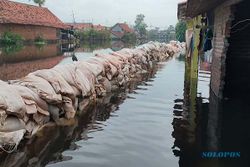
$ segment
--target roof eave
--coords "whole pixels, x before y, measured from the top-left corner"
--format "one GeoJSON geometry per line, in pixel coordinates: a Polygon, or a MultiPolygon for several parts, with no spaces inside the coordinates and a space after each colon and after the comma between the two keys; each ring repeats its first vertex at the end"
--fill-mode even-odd
{"type": "Polygon", "coordinates": [[[191,17],[192,18],[201,14],[209,11],[215,8],[219,5],[226,1],[229,1],[227,0],[188,0],[187,2],[187,6],[186,15],[187,17],[191,17]]]}

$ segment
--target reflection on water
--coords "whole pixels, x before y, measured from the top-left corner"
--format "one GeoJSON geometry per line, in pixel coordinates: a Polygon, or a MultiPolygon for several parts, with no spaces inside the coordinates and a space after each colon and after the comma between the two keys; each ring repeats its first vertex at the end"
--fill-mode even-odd
{"type": "MultiPolygon", "coordinates": [[[[193,61],[189,58],[179,57],[174,58],[165,63],[161,63],[155,66],[151,71],[140,78],[136,81],[130,82],[124,90],[120,90],[111,94],[104,98],[98,100],[96,104],[89,105],[83,113],[73,120],[66,122],[67,124],[59,127],[49,126],[30,140],[25,141],[13,155],[0,155],[0,166],[10,167],[23,166],[56,166],[60,167],[73,166],[82,166],[95,167],[99,166],[116,167],[163,167],[167,166],[174,167],[249,167],[250,151],[250,133],[249,128],[250,114],[249,110],[250,104],[241,99],[233,99],[226,101],[219,101],[209,89],[210,77],[211,57],[204,56],[199,58],[198,75],[192,75],[195,70],[190,68],[193,61]],[[236,159],[202,158],[200,154],[204,151],[230,151],[241,152],[241,158],[236,159]]],[[[72,58],[64,55],[64,59],[60,63],[70,63],[72,58]]],[[[75,53],[78,59],[86,56],[76,49],[75,53]]],[[[90,53],[89,57],[100,50],[98,49],[90,53]]]]}
{"type": "Polygon", "coordinates": [[[70,44],[58,44],[36,45],[14,46],[7,46],[0,49],[0,80],[4,80],[4,81],[8,80],[17,79],[22,77],[34,71],[42,69],[46,69],[51,68],[58,64],[72,63],[72,56],[75,55],[78,60],[85,60],[97,53],[108,53],[114,50],[119,50],[123,48],[129,46],[120,41],[112,42],[103,42],[99,41],[99,42],[92,43],[70,44]]]}
{"type": "MultiPolygon", "coordinates": [[[[163,65],[155,65],[148,73],[143,75],[139,78],[130,82],[126,87],[103,98],[98,99],[97,103],[88,105],[88,107],[80,113],[85,113],[72,120],[66,122],[65,126],[57,127],[50,125],[31,139],[22,143],[17,152],[9,155],[0,156],[0,166],[10,167],[19,166],[44,166],[48,164],[52,165],[53,164],[59,163],[58,166],[67,166],[67,164],[61,164],[58,162],[67,162],[74,159],[74,164],[68,166],[76,166],[78,159],[77,155],[73,152],[79,150],[81,155],[87,161],[82,161],[80,166],[93,162],[94,163],[101,163],[104,153],[100,152],[95,152],[98,150],[85,150],[87,146],[94,147],[99,147],[95,143],[91,144],[91,141],[96,134],[103,131],[107,131],[106,127],[111,116],[113,120],[119,117],[117,111],[120,110],[120,106],[126,98],[133,100],[136,99],[136,94],[141,94],[139,90],[148,90],[147,87],[151,87],[152,78],[154,78],[157,70],[161,69],[163,65]],[[72,155],[65,155],[64,152],[72,152],[72,155]],[[91,161],[91,157],[97,159],[98,161],[91,161]]],[[[112,148],[119,145],[118,141],[122,139],[122,134],[115,135],[118,129],[110,129],[106,137],[111,137],[106,141],[103,139],[98,139],[103,146],[108,148],[112,148]]],[[[123,129],[124,135],[132,129],[123,129]]],[[[133,134],[127,134],[133,141],[133,134]]],[[[118,120],[117,125],[125,123],[124,121],[119,123],[118,120]]],[[[136,140],[133,146],[137,147],[136,140]]],[[[144,117],[140,117],[142,122],[144,117]]],[[[109,154],[113,153],[107,150],[109,154]]],[[[119,148],[117,151],[120,152],[119,148]]]]}
{"type": "Polygon", "coordinates": [[[250,134],[248,126],[250,119],[250,115],[249,111],[250,105],[241,99],[233,99],[229,101],[219,101],[215,95],[209,90],[210,77],[211,57],[204,56],[200,57],[199,66],[198,78],[192,78],[191,69],[190,70],[191,62],[190,58],[186,59],[184,90],[184,95],[183,99],[175,99],[174,114],[175,116],[172,123],[174,130],[172,135],[175,139],[173,147],[173,154],[179,158],[179,167],[246,167],[250,166],[250,143],[249,145],[250,134]],[[202,158],[202,152],[208,151],[241,152],[241,158],[202,158]]]}
{"type": "Polygon", "coordinates": [[[16,52],[7,53],[5,52],[5,48],[0,49],[2,50],[0,56],[0,79],[3,80],[7,80],[20,78],[28,74],[29,73],[40,69],[51,68],[60,62],[63,58],[63,54],[60,50],[60,45],[56,44],[51,44],[42,46],[31,45],[23,46],[20,50],[14,51],[16,52]]]}

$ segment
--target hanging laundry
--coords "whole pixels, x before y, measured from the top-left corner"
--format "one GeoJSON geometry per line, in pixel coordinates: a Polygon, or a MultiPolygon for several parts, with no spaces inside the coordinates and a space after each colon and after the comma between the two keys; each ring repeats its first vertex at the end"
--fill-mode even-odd
{"type": "Polygon", "coordinates": [[[213,33],[211,29],[209,28],[208,27],[207,31],[204,44],[203,49],[204,53],[205,52],[212,49],[212,43],[213,33]]]}

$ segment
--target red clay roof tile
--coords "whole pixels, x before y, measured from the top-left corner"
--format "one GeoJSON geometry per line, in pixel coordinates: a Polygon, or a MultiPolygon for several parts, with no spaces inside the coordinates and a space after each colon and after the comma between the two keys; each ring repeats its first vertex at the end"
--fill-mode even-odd
{"type": "Polygon", "coordinates": [[[89,29],[93,28],[93,24],[91,23],[65,23],[69,26],[72,26],[74,28],[72,29],[80,30],[89,29]]]}
{"type": "Polygon", "coordinates": [[[50,11],[47,8],[30,5],[27,4],[14,2],[6,0],[0,0],[0,24],[8,24],[12,23],[15,24],[36,25],[52,27],[59,28],[65,28],[65,24],[59,19],[50,11]]]}
{"type": "Polygon", "coordinates": [[[133,28],[132,30],[126,23],[118,23],[119,26],[127,33],[132,33],[133,32],[133,28]]]}

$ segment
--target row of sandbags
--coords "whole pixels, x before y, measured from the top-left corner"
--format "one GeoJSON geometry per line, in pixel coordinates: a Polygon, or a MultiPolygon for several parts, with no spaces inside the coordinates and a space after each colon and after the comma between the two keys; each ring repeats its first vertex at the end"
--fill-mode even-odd
{"type": "Polygon", "coordinates": [[[104,96],[108,93],[123,86],[133,78],[143,73],[147,72],[148,68],[155,62],[163,61],[178,52],[182,49],[182,45],[176,42],[171,42],[170,44],[154,42],[150,42],[132,49],[125,49],[105,55],[98,55],[98,54],[86,61],[82,61],[66,65],[57,66],[51,69],[38,70],[30,74],[23,78],[6,82],[0,81],[0,148],[6,151],[10,151],[14,150],[24,135],[31,136],[40,128],[45,124],[51,121],[57,122],[61,118],[71,119],[75,117],[76,111],[80,111],[84,108],[80,105],[79,99],[93,99],[104,96]]]}

